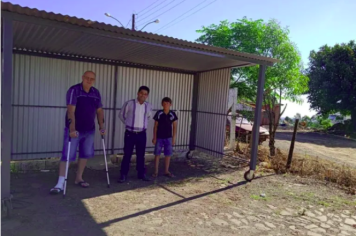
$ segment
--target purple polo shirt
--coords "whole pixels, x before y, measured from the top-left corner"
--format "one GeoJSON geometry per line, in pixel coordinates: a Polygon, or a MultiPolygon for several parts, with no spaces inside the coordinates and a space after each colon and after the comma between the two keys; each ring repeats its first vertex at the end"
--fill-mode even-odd
{"type": "MultiPolygon", "coordinates": [[[[86,132],[95,130],[95,121],[96,113],[97,109],[102,107],[101,95],[97,88],[91,87],[88,93],[83,89],[82,82],[69,88],[67,92],[66,99],[66,105],[72,105],[76,107],[75,112],[76,127],[75,127],[78,132],[86,132]]],[[[67,117],[67,112],[66,114],[66,120],[65,118],[66,127],[69,128],[69,123],[67,117]]]]}

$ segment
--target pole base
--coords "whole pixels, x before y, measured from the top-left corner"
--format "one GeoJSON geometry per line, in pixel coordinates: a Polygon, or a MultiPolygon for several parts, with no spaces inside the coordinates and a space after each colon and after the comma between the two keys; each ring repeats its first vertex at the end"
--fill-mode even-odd
{"type": "Polygon", "coordinates": [[[254,170],[247,170],[249,171],[245,172],[244,177],[247,182],[251,182],[255,177],[254,171],[255,172],[254,170]]]}
{"type": "Polygon", "coordinates": [[[189,150],[186,154],[186,159],[189,160],[193,158],[190,156],[189,155],[191,151],[189,150]]]}
{"type": "Polygon", "coordinates": [[[12,196],[11,194],[9,198],[2,199],[1,202],[2,206],[2,210],[5,214],[6,219],[7,218],[11,218],[13,211],[12,200],[12,196]]]}

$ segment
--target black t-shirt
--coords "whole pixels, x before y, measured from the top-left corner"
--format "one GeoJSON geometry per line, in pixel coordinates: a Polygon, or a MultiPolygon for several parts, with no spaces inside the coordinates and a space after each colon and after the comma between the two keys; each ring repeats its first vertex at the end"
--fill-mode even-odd
{"type": "Polygon", "coordinates": [[[157,135],[157,139],[163,139],[172,138],[172,123],[178,119],[177,115],[173,111],[169,111],[168,115],[167,113],[166,115],[163,110],[158,110],[160,111],[157,111],[153,119],[158,122],[157,135]]]}

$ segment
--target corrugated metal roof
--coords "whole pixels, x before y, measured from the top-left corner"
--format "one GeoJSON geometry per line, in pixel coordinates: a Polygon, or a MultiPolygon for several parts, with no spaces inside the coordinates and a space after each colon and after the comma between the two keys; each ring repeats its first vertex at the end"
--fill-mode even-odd
{"type": "Polygon", "coordinates": [[[10,12],[14,17],[14,47],[25,49],[62,54],[67,54],[123,61],[134,63],[178,69],[189,71],[201,71],[229,67],[234,67],[258,64],[260,63],[270,65],[279,61],[275,59],[249,54],[187,41],[160,35],[139,31],[135,31],[103,23],[39,10],[12,4],[8,2],[2,2],[2,12],[10,12]],[[64,27],[57,27],[53,25],[24,20],[18,20],[16,16],[34,17],[43,22],[59,22],[68,24],[68,28],[64,27]],[[83,31],[83,26],[87,29],[91,29],[94,31],[83,31]],[[98,35],[98,30],[102,32],[98,35]]]}

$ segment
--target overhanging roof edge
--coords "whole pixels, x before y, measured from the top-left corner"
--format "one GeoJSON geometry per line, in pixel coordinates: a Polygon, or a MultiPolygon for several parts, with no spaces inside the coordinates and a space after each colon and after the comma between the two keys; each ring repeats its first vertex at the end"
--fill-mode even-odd
{"type": "Polygon", "coordinates": [[[253,63],[248,63],[240,65],[224,67],[220,67],[209,70],[199,71],[193,71],[175,68],[167,67],[154,66],[150,65],[118,60],[101,58],[96,58],[87,56],[79,55],[72,55],[56,53],[49,52],[39,51],[23,48],[14,48],[12,53],[16,54],[34,56],[45,57],[59,59],[78,61],[97,63],[113,65],[121,66],[126,67],[132,67],[153,70],[163,71],[175,73],[194,74],[202,73],[207,72],[224,69],[229,69],[238,68],[257,65],[253,63]]]}
{"type": "MultiPolygon", "coordinates": [[[[262,56],[239,52],[217,47],[214,47],[202,44],[187,41],[165,36],[144,32],[134,31],[120,27],[109,25],[104,23],[94,22],[89,20],[81,19],[74,17],[66,16],[49,12],[42,11],[26,7],[21,7],[21,6],[6,2],[2,2],[2,11],[7,12],[14,13],[20,15],[30,16],[42,19],[60,22],[77,26],[95,29],[125,35],[129,37],[133,37],[138,38],[145,40],[153,41],[164,44],[173,46],[193,49],[201,51],[216,53],[225,55],[227,58],[237,60],[249,62],[271,66],[279,60],[262,56]]],[[[15,18],[16,21],[16,15],[15,18]]]]}

